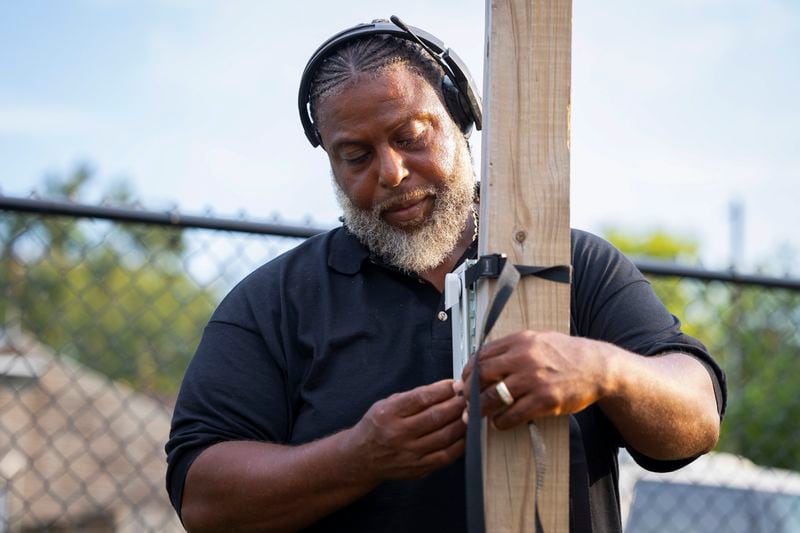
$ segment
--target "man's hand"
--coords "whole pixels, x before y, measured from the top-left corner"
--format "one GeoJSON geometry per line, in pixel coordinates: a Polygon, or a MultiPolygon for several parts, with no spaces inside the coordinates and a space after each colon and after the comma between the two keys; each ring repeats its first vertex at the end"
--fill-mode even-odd
{"type": "MultiPolygon", "coordinates": [[[[509,429],[540,416],[563,415],[576,413],[596,402],[614,424],[628,445],[649,457],[666,460],[688,458],[710,450],[718,440],[720,422],[712,381],[707,371],[696,358],[682,353],[668,353],[647,358],[605,342],[566,335],[560,333],[523,331],[488,343],[479,351],[482,413],[499,429],[509,429]],[[495,387],[500,380],[504,381],[514,400],[513,405],[505,406],[495,387]]],[[[470,379],[475,361],[470,361],[462,375],[465,387],[465,397],[469,398],[470,379]]]]}
{"type": "MultiPolygon", "coordinates": [[[[529,421],[536,417],[576,413],[602,398],[610,388],[609,380],[604,357],[605,343],[553,332],[522,331],[485,344],[479,353],[480,361],[481,406],[483,415],[492,417],[493,424],[500,429],[507,429],[529,421]],[[515,402],[510,406],[505,406],[497,392],[496,385],[500,380],[504,381],[515,402]]],[[[465,368],[462,377],[465,387],[465,397],[469,398],[470,378],[475,362],[471,360],[465,368]]]]}
{"type": "Polygon", "coordinates": [[[379,482],[387,479],[404,479],[419,478],[453,462],[463,454],[465,426],[460,417],[466,405],[463,396],[455,390],[453,379],[438,382],[393,395],[377,402],[370,408],[357,425],[349,430],[348,446],[352,446],[364,467],[373,473],[375,481],[379,482]]]}
{"type": "Polygon", "coordinates": [[[245,531],[298,530],[362,497],[384,480],[418,478],[451,463],[463,454],[465,425],[460,418],[466,403],[453,380],[446,380],[393,395],[375,403],[355,426],[323,438],[297,446],[253,441],[234,441],[218,443],[203,451],[189,469],[182,504],[182,518],[189,531],[245,531]]]}

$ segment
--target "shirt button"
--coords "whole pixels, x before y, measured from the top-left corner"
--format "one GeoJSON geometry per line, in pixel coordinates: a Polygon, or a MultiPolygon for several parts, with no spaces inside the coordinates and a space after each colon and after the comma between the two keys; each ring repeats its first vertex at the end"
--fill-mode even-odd
{"type": "Polygon", "coordinates": [[[427,283],[426,282],[425,280],[421,278],[417,278],[418,283],[423,284],[427,283]]]}
{"type": "Polygon", "coordinates": [[[448,318],[448,316],[446,312],[444,311],[439,311],[438,315],[437,316],[440,321],[446,321],[448,318]]]}

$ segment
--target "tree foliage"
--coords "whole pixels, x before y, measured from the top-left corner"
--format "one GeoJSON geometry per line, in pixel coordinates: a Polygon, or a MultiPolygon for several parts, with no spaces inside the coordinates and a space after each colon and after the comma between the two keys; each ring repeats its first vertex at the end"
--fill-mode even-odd
{"type": "MultiPolygon", "coordinates": [[[[179,229],[30,214],[4,213],[0,223],[2,254],[0,258],[0,284],[8,297],[0,299],[0,308],[6,327],[18,327],[61,354],[68,355],[114,379],[123,380],[136,387],[167,395],[175,392],[204,325],[218,297],[197,284],[186,272],[184,262],[186,249],[183,232],[179,229]]],[[[50,176],[45,183],[46,196],[78,200],[91,179],[91,170],[82,165],[65,179],[50,176]]],[[[117,187],[110,197],[117,203],[133,204],[133,194],[125,185],[117,187]]]]}
{"type": "MultiPolygon", "coordinates": [[[[655,230],[639,234],[627,232],[617,229],[609,229],[605,235],[608,240],[629,257],[682,263],[690,263],[697,262],[699,257],[699,245],[691,238],[672,235],[662,230],[655,230]]],[[[677,278],[651,278],[650,282],[666,307],[682,321],[684,331],[693,336],[706,339],[714,320],[713,316],[709,315],[707,307],[694,304],[704,300],[704,295],[697,292],[706,290],[706,285],[689,283],[677,278]]]]}
{"type": "MultiPolygon", "coordinates": [[[[664,277],[650,277],[654,288],[669,310],[683,321],[685,331],[703,341],[726,371],[728,379],[729,401],[718,449],[744,455],[759,464],[800,470],[800,448],[792,444],[800,438],[800,402],[796,392],[800,387],[800,294],[796,291],[664,277]]],[[[637,235],[618,230],[607,232],[607,238],[625,253],[637,257],[682,262],[697,260],[698,245],[691,239],[676,237],[660,231],[637,235]]]]}

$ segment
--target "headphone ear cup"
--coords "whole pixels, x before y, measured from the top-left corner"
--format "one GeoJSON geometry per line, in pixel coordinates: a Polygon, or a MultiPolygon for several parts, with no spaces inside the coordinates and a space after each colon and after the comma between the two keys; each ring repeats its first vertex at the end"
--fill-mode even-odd
{"type": "Polygon", "coordinates": [[[470,135],[474,121],[465,97],[447,76],[445,76],[442,83],[442,91],[446,106],[452,118],[464,135],[470,135]]]}

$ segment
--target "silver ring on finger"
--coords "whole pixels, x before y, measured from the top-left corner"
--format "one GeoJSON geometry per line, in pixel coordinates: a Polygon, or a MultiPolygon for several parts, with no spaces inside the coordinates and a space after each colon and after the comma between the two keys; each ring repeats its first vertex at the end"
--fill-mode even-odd
{"type": "Polygon", "coordinates": [[[515,401],[508,388],[504,381],[501,380],[496,383],[495,388],[498,395],[503,403],[507,406],[511,406],[515,401]]]}

